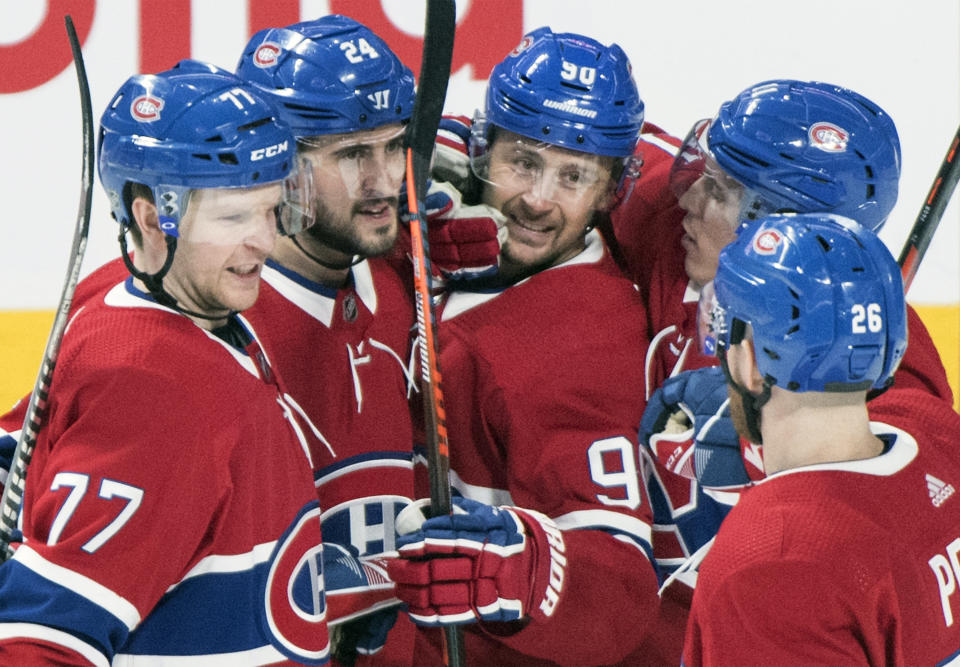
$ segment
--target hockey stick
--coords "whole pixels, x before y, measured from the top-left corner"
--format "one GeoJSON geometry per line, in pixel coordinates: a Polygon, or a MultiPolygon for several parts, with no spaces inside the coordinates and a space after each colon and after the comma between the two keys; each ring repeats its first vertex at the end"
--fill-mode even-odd
{"type": "Polygon", "coordinates": [[[0,523],[0,562],[7,560],[13,553],[10,543],[16,528],[23,498],[25,475],[46,416],[50,386],[73,297],[79,278],[80,269],[87,242],[91,211],[94,156],[94,129],[89,87],[79,40],[71,17],[67,14],[65,21],[80,92],[83,136],[83,158],[80,201],[68,269],[57,312],[46,345],[40,370],[28,404],[23,426],[14,452],[10,470],[3,493],[0,523]]]}
{"type": "MultiPolygon", "coordinates": [[[[416,299],[417,324],[421,369],[431,506],[431,515],[436,516],[451,514],[451,493],[449,483],[449,455],[436,335],[436,317],[431,298],[431,273],[428,249],[426,243],[426,219],[420,212],[419,202],[425,197],[427,179],[446,94],[451,65],[456,19],[454,0],[427,0],[424,43],[418,87],[410,124],[406,134],[407,154],[406,176],[416,299]]],[[[462,667],[464,662],[462,630],[457,626],[446,626],[445,631],[447,665],[462,667]]]]}
{"type": "Polygon", "coordinates": [[[958,127],[923,205],[911,229],[907,240],[897,261],[901,267],[905,294],[908,291],[919,267],[921,261],[929,245],[960,177],[960,160],[956,159],[960,145],[960,127],[958,127]]]}

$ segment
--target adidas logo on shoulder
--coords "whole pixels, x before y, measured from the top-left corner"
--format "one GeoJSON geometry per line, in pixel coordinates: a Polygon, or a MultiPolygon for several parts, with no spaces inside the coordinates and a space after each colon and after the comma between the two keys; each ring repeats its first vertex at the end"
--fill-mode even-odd
{"type": "Polygon", "coordinates": [[[939,507],[955,492],[955,488],[950,484],[948,484],[929,474],[925,474],[929,495],[932,503],[934,507],[939,507]]]}

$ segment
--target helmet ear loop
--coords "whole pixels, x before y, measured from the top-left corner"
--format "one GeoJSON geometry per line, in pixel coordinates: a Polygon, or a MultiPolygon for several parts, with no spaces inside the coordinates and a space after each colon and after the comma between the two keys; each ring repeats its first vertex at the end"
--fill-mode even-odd
{"type": "Polygon", "coordinates": [[[155,274],[150,274],[136,268],[130,259],[126,240],[127,227],[122,224],[118,238],[121,249],[121,256],[128,271],[145,285],[153,297],[160,303],[169,307],[176,307],[176,301],[163,289],[162,281],[171,268],[177,244],[177,238],[169,234],[165,234],[166,252],[166,257],[163,265],[155,274]]]}

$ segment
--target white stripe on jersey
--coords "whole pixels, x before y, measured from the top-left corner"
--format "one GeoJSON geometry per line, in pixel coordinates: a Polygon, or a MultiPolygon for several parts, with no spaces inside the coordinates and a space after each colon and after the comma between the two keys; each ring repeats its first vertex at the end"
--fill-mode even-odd
{"type": "Polygon", "coordinates": [[[11,639],[33,639],[63,646],[77,653],[97,667],[109,667],[110,663],[105,655],[89,644],[68,633],[39,624],[23,623],[1,623],[0,628],[0,640],[11,639]]]}
{"type": "Polygon", "coordinates": [[[131,630],[141,622],[140,613],[132,603],[103,585],[83,575],[48,561],[24,543],[17,550],[14,559],[46,579],[75,592],[101,607],[116,617],[131,630]]]}
{"type": "Polygon", "coordinates": [[[553,519],[561,530],[593,529],[598,530],[610,530],[631,537],[635,546],[642,544],[650,546],[652,529],[650,525],[639,519],[618,512],[598,509],[599,510],[583,510],[571,512],[553,519]]]}
{"type": "Polygon", "coordinates": [[[112,662],[113,667],[197,667],[201,665],[205,667],[250,667],[288,661],[287,658],[272,646],[263,646],[258,648],[237,652],[218,654],[184,656],[170,655],[149,655],[117,654],[112,662]]]}
{"type": "MultiPolygon", "coordinates": [[[[391,467],[403,468],[413,470],[414,462],[411,460],[407,460],[391,458],[376,458],[344,466],[324,475],[320,478],[315,480],[314,485],[317,489],[327,483],[342,476],[364,469],[375,469],[391,467]]],[[[424,464],[427,462],[423,458],[424,464]]]]}
{"type": "Polygon", "coordinates": [[[454,470],[449,470],[450,485],[459,492],[463,497],[494,506],[509,505],[515,505],[508,490],[485,487],[474,485],[464,482],[454,470]]]}
{"type": "Polygon", "coordinates": [[[245,553],[232,555],[212,555],[203,558],[178,582],[170,587],[167,592],[171,591],[184,581],[193,577],[213,573],[235,573],[253,569],[257,565],[267,562],[276,545],[276,541],[257,545],[250,551],[245,553]]]}
{"type": "Polygon", "coordinates": [[[641,141],[654,145],[670,155],[675,157],[679,151],[679,147],[675,146],[671,143],[667,141],[655,134],[641,134],[640,137],[641,141]]]}

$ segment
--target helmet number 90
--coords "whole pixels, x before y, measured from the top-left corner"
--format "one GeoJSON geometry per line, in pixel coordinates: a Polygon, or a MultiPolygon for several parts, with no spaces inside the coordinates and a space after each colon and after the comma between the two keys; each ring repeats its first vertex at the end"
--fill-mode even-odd
{"type": "Polygon", "coordinates": [[[865,304],[852,304],[851,310],[853,315],[852,324],[852,332],[855,334],[872,333],[876,333],[881,331],[883,327],[883,321],[880,304],[876,303],[865,304]]]}
{"type": "Polygon", "coordinates": [[[342,42],[340,47],[348,61],[353,64],[359,63],[365,60],[380,58],[379,54],[364,38],[360,37],[354,42],[353,40],[342,42]]]}
{"type": "Polygon", "coordinates": [[[573,63],[563,60],[561,76],[565,81],[578,81],[583,85],[588,86],[592,86],[595,81],[597,71],[595,67],[589,67],[585,66],[579,67],[573,63]]]}

